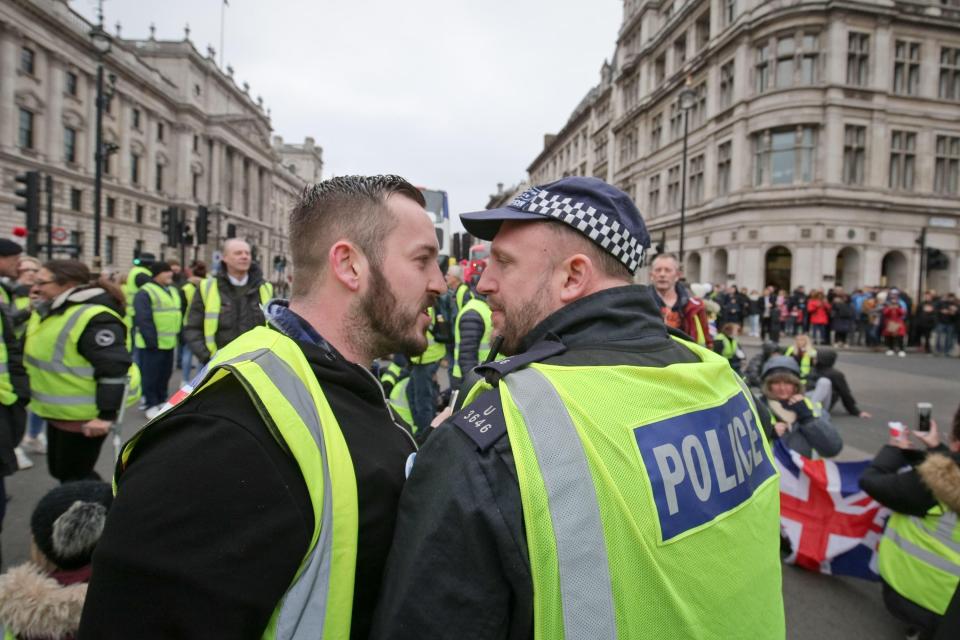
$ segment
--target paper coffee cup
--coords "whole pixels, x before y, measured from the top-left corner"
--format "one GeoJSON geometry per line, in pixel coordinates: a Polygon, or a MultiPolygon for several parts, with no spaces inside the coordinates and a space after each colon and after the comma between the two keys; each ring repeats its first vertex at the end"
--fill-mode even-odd
{"type": "Polygon", "coordinates": [[[897,438],[903,434],[905,427],[902,422],[889,422],[888,425],[890,437],[897,438]]]}

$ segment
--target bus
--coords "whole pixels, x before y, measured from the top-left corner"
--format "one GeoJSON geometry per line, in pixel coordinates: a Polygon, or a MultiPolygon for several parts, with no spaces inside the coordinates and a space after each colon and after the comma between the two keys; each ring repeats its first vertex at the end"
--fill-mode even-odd
{"type": "Polygon", "coordinates": [[[439,246],[439,254],[449,256],[453,254],[451,240],[448,197],[446,192],[442,190],[435,190],[419,187],[426,202],[425,208],[428,213],[432,217],[439,246]]]}

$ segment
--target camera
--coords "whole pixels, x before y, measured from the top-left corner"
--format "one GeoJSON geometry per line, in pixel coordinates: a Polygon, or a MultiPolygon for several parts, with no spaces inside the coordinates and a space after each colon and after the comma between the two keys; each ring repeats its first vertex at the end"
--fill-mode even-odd
{"type": "Polygon", "coordinates": [[[928,402],[917,402],[917,424],[915,432],[924,433],[929,432],[932,410],[932,404],[928,402]]]}

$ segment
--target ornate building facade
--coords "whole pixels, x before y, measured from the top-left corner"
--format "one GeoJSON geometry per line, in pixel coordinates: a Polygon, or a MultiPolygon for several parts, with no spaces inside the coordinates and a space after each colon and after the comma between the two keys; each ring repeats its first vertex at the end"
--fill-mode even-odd
{"type": "Polygon", "coordinates": [[[850,288],[881,284],[916,290],[921,272],[920,236],[925,235],[924,287],[960,291],[960,0],[626,0],[614,57],[602,67],[601,79],[528,169],[532,183],[539,184],[566,175],[595,175],[618,185],[636,199],[655,241],[674,253],[679,249],[681,201],[685,199],[684,261],[688,280],[738,284],[757,290],[765,285],[850,288]],[[685,116],[688,120],[686,182],[682,165],[685,116]],[[687,103],[681,108],[680,92],[686,90],[687,103]]]}
{"type": "MultiPolygon", "coordinates": [[[[229,66],[224,73],[215,62],[212,48],[203,56],[185,34],[182,40],[156,40],[153,32],[147,40],[124,39],[117,34],[103,60],[106,73],[113,78],[113,96],[103,118],[104,141],[112,146],[103,177],[102,238],[101,253],[106,269],[127,270],[136,250],[170,257],[179,256],[179,249],[163,246],[160,210],[173,206],[181,208],[192,226],[198,205],[210,207],[211,221],[208,244],[187,249],[187,258],[210,258],[229,231],[249,241],[268,278],[280,282],[285,274],[273,266],[276,258],[287,257],[287,216],[292,202],[308,181],[319,181],[323,167],[322,149],[309,137],[303,145],[288,145],[278,139],[271,143],[272,122],[261,98],[251,96],[248,84],[238,85],[229,66]]],[[[22,213],[14,209],[15,174],[37,169],[54,179],[54,227],[65,229],[68,244],[80,245],[79,259],[89,262],[92,257],[97,56],[89,36],[93,26],[61,0],[11,0],[0,5],[0,226],[7,230],[24,224],[22,213]]]]}

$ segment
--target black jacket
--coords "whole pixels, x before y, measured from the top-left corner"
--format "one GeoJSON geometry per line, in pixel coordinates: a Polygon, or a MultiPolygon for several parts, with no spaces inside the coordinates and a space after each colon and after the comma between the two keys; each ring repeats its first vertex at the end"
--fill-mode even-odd
{"type": "MultiPolygon", "coordinates": [[[[221,310],[216,334],[214,339],[217,347],[221,348],[242,334],[257,326],[264,324],[265,320],[261,307],[259,288],[264,282],[260,268],[254,262],[249,270],[247,284],[239,287],[230,283],[226,266],[222,264],[217,276],[215,276],[221,300],[221,310]]],[[[210,355],[205,342],[203,324],[205,310],[201,292],[202,283],[193,297],[183,332],[183,340],[202,363],[209,361],[210,355]]]]}
{"type": "MultiPolygon", "coordinates": [[[[133,450],[96,551],[79,637],[94,640],[117,638],[259,638],[305,555],[315,521],[307,489],[296,461],[272,436],[247,393],[234,376],[227,376],[205,391],[184,401],[147,431],[133,450]]],[[[394,423],[378,382],[363,368],[345,360],[333,348],[298,339],[340,426],[351,455],[357,479],[359,510],[358,553],[351,638],[366,638],[392,536],[405,463],[415,447],[409,434],[394,423]]]]}
{"type": "MultiPolygon", "coordinates": [[[[528,640],[532,635],[533,617],[532,583],[517,474],[509,439],[503,436],[483,451],[462,431],[448,421],[436,429],[419,453],[402,495],[396,530],[371,637],[399,640],[433,638],[528,640]]],[[[669,338],[657,307],[646,286],[626,286],[603,291],[561,308],[538,325],[523,341],[522,352],[549,336],[560,338],[568,351],[542,361],[556,365],[605,365],[624,364],[653,367],[698,360],[690,351],[669,338]]]]}
{"type": "Polygon", "coordinates": [[[482,317],[478,311],[470,310],[458,317],[457,321],[459,325],[459,345],[458,358],[461,374],[469,371],[479,364],[479,350],[485,328],[482,317]]]}
{"type": "MultiPolygon", "coordinates": [[[[94,370],[94,377],[97,381],[96,402],[99,419],[112,421],[116,420],[125,398],[125,380],[132,362],[132,357],[126,346],[127,329],[123,320],[105,312],[93,317],[79,337],[77,347],[80,355],[90,362],[94,370]]],[[[102,288],[94,286],[86,286],[73,289],[56,298],[50,306],[40,310],[42,320],[63,313],[68,309],[79,304],[99,304],[115,310],[122,319],[124,315],[123,305],[119,303],[102,288]]]]}
{"type": "Polygon", "coordinates": [[[960,513],[960,454],[951,452],[943,445],[927,451],[905,449],[886,444],[879,452],[860,478],[860,487],[877,501],[896,512],[919,517],[923,516],[940,501],[954,511],[960,513]],[[913,467],[905,472],[901,470],[905,467],[913,467]]]}
{"type": "Polygon", "coordinates": [[[824,407],[828,412],[839,398],[847,412],[851,415],[858,416],[861,412],[853,395],[844,373],[834,367],[838,355],[833,349],[821,348],[817,354],[813,378],[825,377],[831,381],[833,394],[829,407],[824,407]]]}

